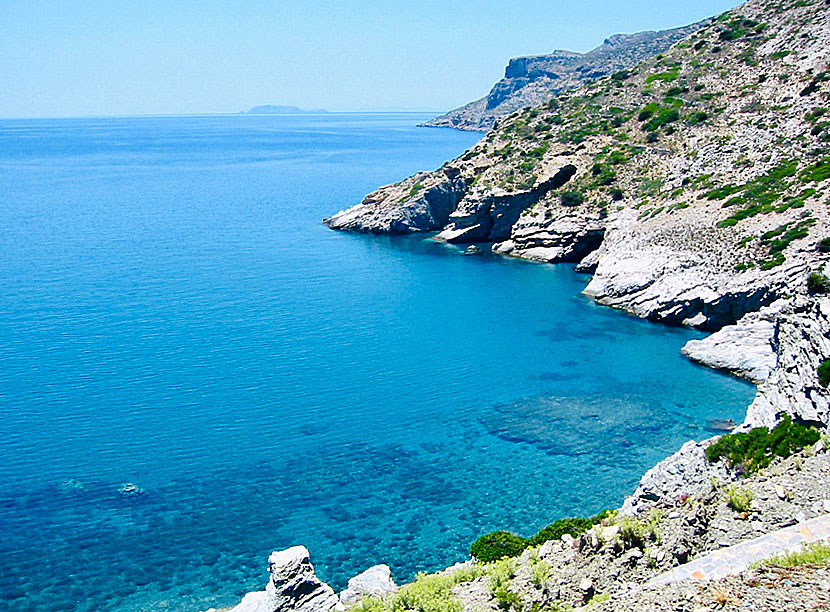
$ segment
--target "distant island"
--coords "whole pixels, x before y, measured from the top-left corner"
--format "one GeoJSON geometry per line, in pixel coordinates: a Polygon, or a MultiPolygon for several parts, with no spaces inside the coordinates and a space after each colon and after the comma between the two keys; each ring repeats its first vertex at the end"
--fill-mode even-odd
{"type": "Polygon", "coordinates": [[[284,105],[259,105],[245,111],[240,112],[244,114],[297,114],[320,113],[327,113],[328,111],[322,109],[308,110],[300,108],[296,106],[284,105]]]}

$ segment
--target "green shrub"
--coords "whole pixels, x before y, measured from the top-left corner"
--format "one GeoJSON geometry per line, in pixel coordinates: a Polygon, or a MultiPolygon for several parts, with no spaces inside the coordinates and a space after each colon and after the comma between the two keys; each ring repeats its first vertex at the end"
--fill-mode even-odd
{"type": "Polygon", "coordinates": [[[583,203],[584,199],[581,193],[577,191],[568,191],[561,194],[561,204],[565,206],[573,207],[581,205],[583,203]]]}
{"type": "Polygon", "coordinates": [[[647,542],[660,540],[661,535],[660,524],[664,515],[658,510],[654,510],[643,518],[638,518],[627,516],[621,518],[617,523],[619,530],[618,536],[620,540],[630,547],[636,547],[643,548],[647,542]]]}
{"type": "Polygon", "coordinates": [[[816,163],[802,170],[799,176],[802,182],[820,182],[830,178],[830,157],[824,157],[816,163]]]}
{"type": "Polygon", "coordinates": [[[750,509],[751,503],[754,498],[754,493],[747,487],[742,487],[735,485],[731,485],[726,490],[726,496],[727,504],[733,509],[739,512],[744,512],[750,509]]]}
{"type": "Polygon", "coordinates": [[[826,388],[830,385],[830,359],[828,359],[823,361],[821,365],[818,367],[817,372],[819,379],[821,385],[826,388]]]}
{"type": "Polygon", "coordinates": [[[509,589],[510,583],[515,576],[516,562],[512,559],[504,559],[486,566],[488,588],[495,599],[499,609],[506,612],[512,609],[519,609],[521,606],[521,600],[518,594],[509,589]]]}
{"type": "Polygon", "coordinates": [[[495,531],[479,538],[471,545],[470,552],[472,557],[481,562],[486,563],[491,563],[502,559],[516,556],[525,550],[529,544],[528,539],[506,531],[495,531]]]}
{"type": "Polygon", "coordinates": [[[675,108],[667,108],[663,107],[653,117],[642,126],[643,130],[651,132],[658,130],[661,127],[670,123],[677,121],[680,117],[679,111],[675,108]]]}
{"type": "Polygon", "coordinates": [[[530,150],[526,154],[526,156],[536,159],[542,159],[550,146],[546,142],[545,144],[530,150]]]}
{"type": "Polygon", "coordinates": [[[697,125],[707,120],[709,116],[706,112],[702,111],[698,111],[693,113],[686,118],[686,123],[692,126],[697,125]]]}
{"type": "Polygon", "coordinates": [[[590,529],[595,523],[592,518],[584,518],[572,517],[558,520],[551,524],[543,528],[536,534],[530,538],[530,545],[535,546],[540,545],[547,541],[552,540],[560,539],[563,535],[568,534],[574,537],[590,529]]]}
{"type": "MultiPolygon", "coordinates": [[[[775,456],[788,457],[795,452],[818,441],[821,434],[814,428],[805,426],[793,421],[789,415],[785,415],[782,420],[774,429],[770,430],[766,427],[755,428],[746,433],[726,434],[706,449],[705,454],[710,461],[715,461],[723,457],[727,459],[731,465],[742,467],[748,471],[756,471],[768,466],[775,456]]],[[[830,384],[830,364],[827,368],[828,382],[830,384]]]]}
{"type": "Polygon", "coordinates": [[[819,272],[812,272],[807,279],[807,285],[808,291],[812,294],[825,293],[830,292],[830,278],[819,272]]]}
{"type": "Polygon", "coordinates": [[[471,556],[477,560],[486,563],[491,563],[519,555],[528,547],[540,545],[549,540],[560,539],[563,535],[568,534],[574,537],[583,533],[593,526],[614,515],[614,511],[606,510],[588,518],[572,517],[557,520],[542,529],[530,538],[526,538],[506,531],[496,531],[485,535],[477,539],[471,546],[471,556]]]}
{"type": "Polygon", "coordinates": [[[823,253],[827,253],[830,252],[830,237],[821,240],[818,244],[818,250],[823,253]]]}

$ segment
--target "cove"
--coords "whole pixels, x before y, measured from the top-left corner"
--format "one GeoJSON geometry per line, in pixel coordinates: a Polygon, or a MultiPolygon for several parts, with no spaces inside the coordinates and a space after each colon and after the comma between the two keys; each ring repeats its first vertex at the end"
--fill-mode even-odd
{"type": "Polygon", "coordinates": [[[471,256],[421,237],[373,237],[335,233],[319,220],[359,200],[372,189],[457,156],[478,139],[478,134],[414,128],[426,115],[226,116],[0,121],[0,179],[4,212],[0,220],[0,550],[7,570],[0,574],[0,599],[7,610],[193,610],[232,605],[247,591],[262,588],[268,552],[296,544],[308,546],[321,578],[342,589],[347,578],[375,563],[389,563],[399,581],[462,560],[473,538],[497,528],[529,534],[553,520],[618,505],[647,469],[691,438],[709,437],[708,419],[741,418],[754,393],[752,386],[687,362],[678,351],[697,331],[660,326],[596,305],[579,293],[588,280],[566,265],[546,266],[488,256],[471,256]],[[138,495],[119,492],[126,482],[141,487],[138,495]]]}

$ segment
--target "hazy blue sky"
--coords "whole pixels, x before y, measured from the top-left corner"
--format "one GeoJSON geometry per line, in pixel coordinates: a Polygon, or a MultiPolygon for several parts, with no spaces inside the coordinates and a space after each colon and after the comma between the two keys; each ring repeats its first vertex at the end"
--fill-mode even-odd
{"type": "Polygon", "coordinates": [[[270,103],[336,110],[446,110],[484,95],[500,76],[509,57],[548,52],[558,47],[587,52],[612,33],[665,28],[687,24],[738,5],[736,0],[700,0],[669,2],[662,0],[528,0],[522,3],[487,0],[338,1],[322,0],[206,0],[185,2],[173,0],[0,0],[0,113],[1,117],[166,113],[234,112],[254,105],[270,103]]]}

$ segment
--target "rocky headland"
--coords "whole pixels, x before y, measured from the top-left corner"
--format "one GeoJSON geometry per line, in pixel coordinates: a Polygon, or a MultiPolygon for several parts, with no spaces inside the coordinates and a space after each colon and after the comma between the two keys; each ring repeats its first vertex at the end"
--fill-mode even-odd
{"type": "Polygon", "coordinates": [[[509,61],[504,77],[494,85],[488,95],[428,121],[422,125],[429,127],[446,127],[474,131],[487,131],[493,128],[497,120],[521,109],[538,106],[546,102],[553,96],[563,91],[576,88],[588,82],[635,65],[666,50],[706,23],[702,22],[684,27],[661,31],[646,31],[633,34],[616,34],[605,40],[603,44],[586,53],[558,50],[550,54],[514,58],[509,61]]]}
{"type": "MultiPolygon", "coordinates": [[[[584,292],[599,302],[649,319],[713,332],[706,339],[689,342],[682,352],[697,362],[744,377],[758,386],[744,423],[726,437],[690,442],[646,473],[620,509],[593,517],[559,521],[531,538],[496,532],[480,550],[505,552],[488,559],[484,555],[382,593],[349,597],[349,607],[360,612],[426,612],[568,610],[800,610],[828,608],[830,537],[830,289],[826,266],[830,253],[830,5],[822,0],[752,0],[691,32],[663,54],[505,118],[471,150],[435,171],[423,172],[370,194],[360,203],[325,220],[332,229],[373,233],[434,232],[433,239],[541,262],[576,262],[578,270],[592,274],[584,292]],[[795,558],[756,567],[734,560],[747,556],[798,552],[805,543],[813,546],[795,558]],[[701,567],[683,581],[676,577],[687,567],[701,567]]],[[[347,604],[326,590],[314,612],[325,612],[347,604]]],[[[244,601],[234,612],[301,609],[294,604],[247,608],[244,601]]],[[[286,581],[272,563],[271,593],[286,581]]],[[[308,589],[322,587],[308,578],[308,589]]]]}

